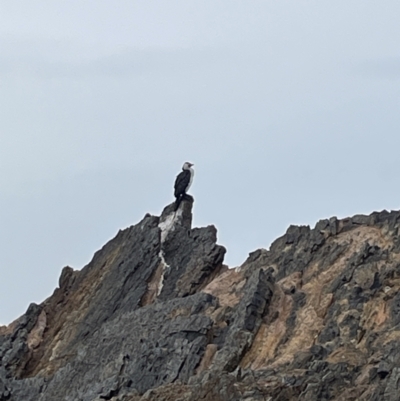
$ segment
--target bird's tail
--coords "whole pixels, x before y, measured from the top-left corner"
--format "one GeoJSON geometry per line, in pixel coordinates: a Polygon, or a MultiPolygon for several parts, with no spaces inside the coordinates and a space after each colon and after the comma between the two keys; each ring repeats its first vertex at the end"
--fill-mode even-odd
{"type": "Polygon", "coordinates": [[[178,197],[176,198],[174,211],[176,212],[178,209],[183,198],[183,195],[178,195],[178,197]]]}

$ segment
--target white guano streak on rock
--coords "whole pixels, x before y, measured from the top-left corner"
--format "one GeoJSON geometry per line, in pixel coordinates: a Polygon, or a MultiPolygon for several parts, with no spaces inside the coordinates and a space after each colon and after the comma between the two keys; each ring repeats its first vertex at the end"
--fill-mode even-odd
{"type": "Polygon", "coordinates": [[[180,218],[182,214],[182,210],[180,209],[176,212],[174,212],[168,215],[165,220],[159,223],[159,227],[161,231],[161,245],[162,245],[170,231],[173,231],[174,227],[174,223],[178,217],[179,218],[180,218]]]}
{"type": "Polygon", "coordinates": [[[169,233],[174,230],[174,224],[177,218],[181,217],[182,213],[181,208],[179,210],[168,215],[165,220],[159,223],[159,227],[161,231],[161,248],[159,254],[160,259],[163,267],[161,276],[157,288],[158,288],[157,293],[157,297],[161,293],[163,286],[164,275],[165,269],[169,268],[169,265],[165,262],[164,254],[162,249],[162,245],[166,239],[169,233]]]}
{"type": "Polygon", "coordinates": [[[160,250],[159,257],[160,257],[162,266],[163,266],[161,275],[157,288],[157,296],[159,296],[161,292],[163,287],[164,273],[166,268],[169,268],[169,266],[166,262],[162,250],[160,250]]]}

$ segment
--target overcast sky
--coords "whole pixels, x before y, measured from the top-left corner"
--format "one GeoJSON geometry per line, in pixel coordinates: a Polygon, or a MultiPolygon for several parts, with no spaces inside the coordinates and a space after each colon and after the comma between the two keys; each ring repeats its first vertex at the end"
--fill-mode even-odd
{"type": "Polygon", "coordinates": [[[64,1],[0,0],[0,323],[9,323],[25,311],[30,302],[41,302],[54,291],[63,265],[79,269],[89,262],[94,252],[120,230],[138,222],[146,212],[159,215],[165,205],[173,201],[173,182],[184,161],[195,162],[196,177],[190,192],[195,198],[194,225],[217,225],[219,242],[227,248],[226,262],[232,267],[241,264],[252,250],[266,248],[292,224],[314,225],[319,219],[400,208],[400,123],[400,2],[359,0],[311,1],[232,1],[74,0],[64,1]]]}

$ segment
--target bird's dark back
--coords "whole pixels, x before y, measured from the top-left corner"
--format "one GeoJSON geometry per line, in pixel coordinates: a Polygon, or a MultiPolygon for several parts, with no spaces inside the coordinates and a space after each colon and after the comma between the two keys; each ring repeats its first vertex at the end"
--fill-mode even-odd
{"type": "Polygon", "coordinates": [[[174,196],[177,197],[182,194],[186,192],[185,191],[190,181],[191,174],[189,170],[183,170],[176,178],[175,184],[174,187],[174,196]]]}

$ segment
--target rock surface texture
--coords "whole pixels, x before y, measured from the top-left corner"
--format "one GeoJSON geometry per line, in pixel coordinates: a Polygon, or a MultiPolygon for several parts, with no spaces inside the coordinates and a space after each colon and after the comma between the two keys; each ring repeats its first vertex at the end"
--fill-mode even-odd
{"type": "Polygon", "coordinates": [[[400,401],[400,212],[382,212],[340,220],[334,218],[318,222],[315,228],[292,226],[266,250],[254,251],[239,269],[229,269],[223,265],[225,249],[216,243],[216,228],[191,228],[192,201],[184,201],[177,213],[173,213],[173,204],[166,207],[160,217],[147,215],[138,224],[120,232],[94,256],[92,261],[79,272],[67,266],[62,270],[58,289],[40,305],[31,304],[24,315],[8,326],[0,327],[0,401],[156,401],[246,401],[349,400],[400,401]]]}

